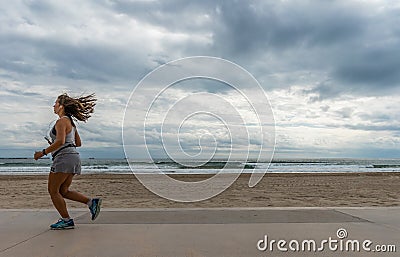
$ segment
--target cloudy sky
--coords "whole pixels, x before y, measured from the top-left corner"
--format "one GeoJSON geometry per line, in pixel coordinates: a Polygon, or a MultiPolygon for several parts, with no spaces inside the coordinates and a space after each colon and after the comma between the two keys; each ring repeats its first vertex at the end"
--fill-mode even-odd
{"type": "MultiPolygon", "coordinates": [[[[80,151],[84,157],[124,157],[121,134],[125,107],[134,88],[146,74],[163,64],[181,58],[192,56],[211,56],[226,59],[241,66],[256,78],[268,96],[275,119],[276,156],[288,158],[299,157],[335,157],[394,158],[400,156],[400,46],[400,4],[396,1],[373,0],[313,1],[302,0],[240,1],[178,1],[156,1],[90,0],[84,1],[16,0],[3,3],[0,9],[0,157],[31,157],[33,151],[45,147],[43,137],[56,117],[51,111],[56,96],[67,91],[71,96],[95,92],[99,100],[94,116],[86,123],[78,124],[85,147],[80,151]]],[[[195,156],[201,150],[218,146],[221,152],[229,150],[229,135],[215,116],[200,115],[186,124],[181,129],[181,146],[189,156],[195,156]]],[[[164,93],[154,107],[154,113],[158,114],[172,107],[176,100],[201,90],[222,97],[241,113],[247,112],[237,94],[223,83],[198,79],[179,83],[164,93]]],[[[148,146],[156,155],[161,153],[159,127],[148,126],[148,146]]],[[[174,136],[180,118],[172,115],[165,128],[166,136],[174,136]]],[[[236,154],[245,149],[243,134],[233,135],[237,144],[232,146],[236,154]]],[[[187,104],[210,106],[214,99],[200,96],[187,104]]],[[[137,145],[137,158],[141,157],[144,145],[137,145]]],[[[156,114],[152,119],[152,125],[163,122],[156,114]]],[[[140,130],[141,119],[130,128],[140,130]]],[[[155,98],[144,90],[142,98],[155,98]]]]}

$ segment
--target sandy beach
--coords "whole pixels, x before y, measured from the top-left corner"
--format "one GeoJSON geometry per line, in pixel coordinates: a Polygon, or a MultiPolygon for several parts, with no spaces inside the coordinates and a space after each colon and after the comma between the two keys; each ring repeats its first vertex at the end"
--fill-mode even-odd
{"type": "MultiPolygon", "coordinates": [[[[248,187],[249,174],[242,174],[232,186],[222,193],[208,200],[192,203],[179,203],[159,197],[148,190],[138,181],[134,175],[114,175],[109,174],[97,175],[80,175],[75,177],[71,189],[79,191],[90,196],[99,196],[104,199],[103,207],[108,208],[174,208],[197,207],[326,207],[349,206],[365,207],[370,206],[400,206],[400,173],[334,173],[328,174],[324,173],[316,174],[274,174],[270,173],[265,175],[259,184],[253,188],[248,187]]],[[[0,175],[0,208],[12,209],[29,208],[53,208],[47,190],[47,175],[0,175]]],[[[207,179],[211,175],[174,175],[173,177],[179,180],[190,181],[195,181],[207,179]]],[[[68,207],[77,208],[83,208],[82,204],[67,200],[68,207]]]]}

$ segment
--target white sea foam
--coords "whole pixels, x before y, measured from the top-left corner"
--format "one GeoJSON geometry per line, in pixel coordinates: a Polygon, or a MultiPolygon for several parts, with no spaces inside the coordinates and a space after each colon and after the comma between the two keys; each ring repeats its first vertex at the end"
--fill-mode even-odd
{"type": "MultiPolygon", "coordinates": [[[[208,162],[207,164],[197,167],[195,162],[191,162],[181,163],[176,163],[169,160],[161,160],[154,163],[139,162],[131,162],[129,166],[125,159],[112,159],[108,160],[102,159],[82,159],[82,174],[100,174],[104,173],[111,174],[123,174],[142,173],[152,174],[156,173],[177,174],[215,174],[219,172],[230,173],[246,173],[259,172],[280,173],[324,173],[347,172],[400,172],[400,159],[373,160],[347,159],[318,159],[276,160],[270,164],[266,162],[248,162],[246,163],[234,162],[227,166],[225,162],[221,161],[208,162]]],[[[36,161],[32,159],[2,159],[0,167],[0,174],[48,174],[51,164],[51,160],[47,159],[36,161]]]]}

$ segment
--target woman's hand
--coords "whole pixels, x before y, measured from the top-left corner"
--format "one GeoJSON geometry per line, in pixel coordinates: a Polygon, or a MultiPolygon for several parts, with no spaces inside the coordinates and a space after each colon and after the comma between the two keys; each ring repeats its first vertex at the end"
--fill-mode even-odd
{"type": "Polygon", "coordinates": [[[37,160],[43,157],[44,156],[42,152],[40,151],[36,151],[34,154],[34,159],[37,160]]]}

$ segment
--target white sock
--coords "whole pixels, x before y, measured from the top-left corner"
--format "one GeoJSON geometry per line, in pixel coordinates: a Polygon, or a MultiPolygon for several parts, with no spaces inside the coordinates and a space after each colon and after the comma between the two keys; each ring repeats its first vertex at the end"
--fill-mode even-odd
{"type": "Polygon", "coordinates": [[[88,199],[90,200],[87,202],[88,207],[90,208],[92,205],[92,199],[88,199]]]}
{"type": "Polygon", "coordinates": [[[66,218],[61,218],[66,222],[67,222],[72,218],[68,217],[66,218]]]}

